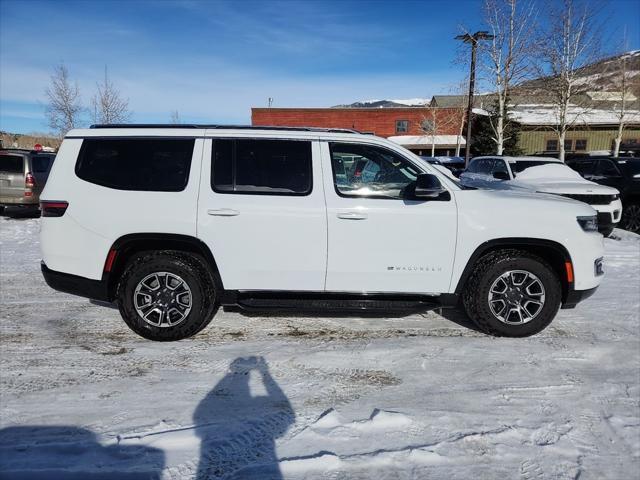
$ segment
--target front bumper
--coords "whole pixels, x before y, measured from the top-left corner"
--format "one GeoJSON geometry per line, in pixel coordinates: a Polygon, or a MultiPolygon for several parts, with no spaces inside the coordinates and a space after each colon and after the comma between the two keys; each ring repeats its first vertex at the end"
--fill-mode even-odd
{"type": "Polygon", "coordinates": [[[599,230],[606,230],[616,226],[620,221],[622,214],[622,204],[620,200],[616,200],[607,205],[591,205],[597,212],[598,224],[599,230]]]}
{"type": "Polygon", "coordinates": [[[52,288],[59,291],[91,299],[105,302],[109,302],[108,288],[106,280],[96,280],[52,270],[48,268],[44,262],[41,262],[41,270],[46,283],[52,288]]]}
{"type": "Polygon", "coordinates": [[[578,303],[590,297],[594,294],[598,287],[595,287],[590,289],[584,290],[574,290],[572,289],[568,291],[565,299],[562,305],[561,309],[571,309],[575,308],[578,303]]]}

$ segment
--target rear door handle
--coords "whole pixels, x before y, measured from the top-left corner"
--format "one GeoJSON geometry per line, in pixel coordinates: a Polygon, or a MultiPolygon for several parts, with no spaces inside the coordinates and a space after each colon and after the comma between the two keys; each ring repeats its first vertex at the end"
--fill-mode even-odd
{"type": "Polygon", "coordinates": [[[364,220],[368,218],[367,214],[366,213],[358,212],[342,212],[344,213],[339,213],[338,212],[337,217],[341,219],[352,220],[364,220]]]}
{"type": "Polygon", "coordinates": [[[207,210],[208,215],[217,216],[236,216],[240,214],[240,212],[236,210],[232,209],[225,208],[221,209],[211,209],[207,210]]]}

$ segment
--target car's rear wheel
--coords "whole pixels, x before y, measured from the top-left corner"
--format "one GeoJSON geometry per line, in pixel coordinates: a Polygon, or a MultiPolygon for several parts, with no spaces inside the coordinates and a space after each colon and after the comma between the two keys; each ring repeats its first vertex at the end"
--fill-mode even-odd
{"type": "Polygon", "coordinates": [[[490,253],[478,261],[465,287],[463,294],[463,304],[468,315],[481,330],[496,336],[520,337],[532,335],[541,331],[553,320],[560,306],[562,287],[559,279],[551,266],[544,260],[527,252],[515,250],[503,250],[490,253]]]}
{"type": "Polygon", "coordinates": [[[118,306],[123,319],[132,330],[147,339],[158,341],[171,341],[183,339],[196,334],[210,322],[215,312],[217,301],[214,281],[205,261],[197,255],[174,251],[143,252],[130,260],[119,282],[117,293],[118,306]]]}
{"type": "Polygon", "coordinates": [[[623,209],[621,223],[621,227],[626,230],[636,233],[640,233],[640,203],[630,203],[627,205],[623,206],[623,209]]]}

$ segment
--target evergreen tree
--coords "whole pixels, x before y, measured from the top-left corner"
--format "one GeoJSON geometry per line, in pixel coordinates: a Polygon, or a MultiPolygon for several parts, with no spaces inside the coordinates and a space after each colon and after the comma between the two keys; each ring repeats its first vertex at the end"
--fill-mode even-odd
{"type": "MultiPolygon", "coordinates": [[[[472,156],[491,155],[497,154],[497,146],[495,138],[495,132],[493,126],[497,120],[498,105],[496,101],[488,110],[489,115],[478,115],[474,116],[471,147],[472,156]]],[[[518,142],[521,128],[519,124],[512,121],[506,122],[504,133],[504,155],[509,156],[517,156],[522,154],[522,150],[518,146],[518,142]]],[[[509,108],[506,113],[509,114],[509,108]]]]}

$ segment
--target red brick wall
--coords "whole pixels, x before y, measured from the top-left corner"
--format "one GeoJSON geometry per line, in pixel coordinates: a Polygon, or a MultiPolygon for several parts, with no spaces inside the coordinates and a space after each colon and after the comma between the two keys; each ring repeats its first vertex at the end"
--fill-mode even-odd
{"type": "MultiPolygon", "coordinates": [[[[338,109],[330,108],[252,108],[252,126],[302,126],[332,128],[351,128],[365,132],[372,132],[378,136],[387,137],[397,135],[425,135],[418,127],[424,119],[431,120],[432,116],[430,109],[413,107],[415,108],[386,108],[370,109],[342,108],[338,109]],[[396,133],[396,120],[409,120],[409,131],[405,133],[396,133]]],[[[439,134],[447,134],[454,135],[458,133],[459,127],[460,110],[449,108],[436,108],[436,124],[439,134]]]]}

